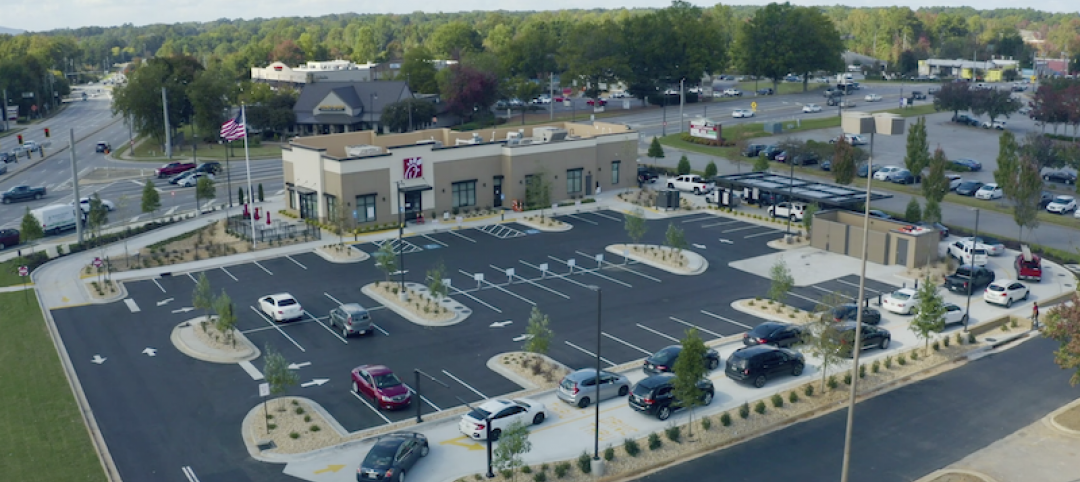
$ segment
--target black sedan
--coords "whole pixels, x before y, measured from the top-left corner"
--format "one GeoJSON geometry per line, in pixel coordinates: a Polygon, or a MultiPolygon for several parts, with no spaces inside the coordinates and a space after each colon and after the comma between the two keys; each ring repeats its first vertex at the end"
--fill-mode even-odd
{"type": "Polygon", "coordinates": [[[1062,183],[1068,185],[1074,185],[1077,179],[1076,175],[1066,171],[1048,171],[1043,173],[1043,179],[1047,182],[1051,182],[1062,183]]]}
{"type": "Polygon", "coordinates": [[[977,191],[982,187],[984,183],[977,181],[964,181],[957,187],[956,192],[957,194],[965,196],[974,196],[976,191],[977,191]]]}
{"type": "Polygon", "coordinates": [[[784,152],[784,150],[775,145],[770,145],[760,151],[759,154],[761,157],[765,157],[770,160],[776,160],[776,157],[784,152]]]}
{"type": "MultiPolygon", "coordinates": [[[[677,360],[683,348],[679,345],[672,345],[662,349],[651,356],[644,361],[643,368],[644,372],[652,375],[661,373],[674,372],[674,368],[677,360]]],[[[714,370],[719,366],[720,360],[718,352],[711,348],[705,353],[703,363],[708,370],[714,370]]]]}
{"type": "MultiPolygon", "coordinates": [[[[858,308],[856,304],[852,303],[845,303],[834,307],[831,314],[833,321],[837,322],[856,321],[858,308]]],[[[879,311],[868,307],[864,307],[863,312],[863,322],[872,325],[876,325],[880,323],[881,319],[881,315],[879,311]]]]}
{"type": "Polygon", "coordinates": [[[765,344],[786,348],[802,342],[803,336],[803,330],[800,326],[787,323],[767,321],[758,325],[758,326],[748,332],[744,333],[743,340],[744,345],[751,346],[765,344]]]}
{"type": "Polygon", "coordinates": [[[765,88],[757,90],[757,94],[760,95],[773,95],[774,93],[773,89],[771,88],[765,88]]]}
{"type": "Polygon", "coordinates": [[[404,481],[406,471],[410,470],[420,458],[426,456],[429,452],[429,446],[427,438],[422,434],[411,432],[402,432],[379,437],[357,470],[356,481],[374,480],[398,482],[404,481]]]}

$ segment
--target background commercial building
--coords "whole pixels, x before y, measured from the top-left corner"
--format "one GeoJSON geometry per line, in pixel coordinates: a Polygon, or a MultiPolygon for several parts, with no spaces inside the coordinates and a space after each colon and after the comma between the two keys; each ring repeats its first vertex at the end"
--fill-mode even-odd
{"type": "Polygon", "coordinates": [[[548,184],[551,203],[593,195],[597,187],[606,190],[636,186],[638,133],[621,124],[595,123],[553,123],[545,126],[489,129],[472,132],[457,132],[446,129],[432,129],[401,134],[381,135],[368,131],[294,138],[283,149],[284,179],[288,194],[287,207],[299,216],[327,221],[344,218],[350,226],[397,222],[401,206],[407,219],[412,220],[422,213],[426,220],[441,219],[472,210],[495,208],[511,209],[515,200],[525,203],[527,187],[533,176],[541,176],[548,184]]]}
{"type": "MultiPolygon", "coordinates": [[[[301,135],[313,135],[351,132],[363,129],[372,130],[379,128],[382,111],[387,105],[414,97],[405,81],[374,81],[372,82],[320,82],[309,85],[302,90],[293,109],[296,116],[297,128],[301,135]]],[[[417,119],[416,125],[424,125],[425,119],[417,119]]]]}

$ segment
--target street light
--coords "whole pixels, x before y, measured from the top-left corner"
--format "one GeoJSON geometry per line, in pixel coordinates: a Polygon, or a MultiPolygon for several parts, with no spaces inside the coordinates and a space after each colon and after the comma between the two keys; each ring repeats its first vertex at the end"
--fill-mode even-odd
{"type": "Polygon", "coordinates": [[[602,291],[600,287],[595,285],[590,285],[589,288],[595,291],[597,295],[597,319],[596,323],[597,333],[595,385],[596,389],[595,400],[594,443],[594,455],[591,462],[592,473],[597,477],[603,476],[604,472],[604,462],[599,455],[599,423],[600,413],[601,363],[601,337],[602,291]]]}
{"type": "MultiPolygon", "coordinates": [[[[970,281],[966,284],[968,285],[966,306],[964,316],[964,332],[968,332],[969,316],[974,277],[972,276],[970,281]]],[[[978,237],[978,229],[980,210],[977,208],[969,208],[975,210],[976,215],[975,219],[974,234],[972,240],[972,265],[974,266],[975,249],[978,245],[977,241],[978,237]]]]}
{"type": "Polygon", "coordinates": [[[403,186],[403,180],[397,181],[399,208],[399,236],[398,240],[399,264],[400,293],[399,298],[403,300],[408,299],[404,283],[404,272],[405,274],[404,263],[403,234],[405,224],[404,215],[405,206],[402,188],[403,186]]]}

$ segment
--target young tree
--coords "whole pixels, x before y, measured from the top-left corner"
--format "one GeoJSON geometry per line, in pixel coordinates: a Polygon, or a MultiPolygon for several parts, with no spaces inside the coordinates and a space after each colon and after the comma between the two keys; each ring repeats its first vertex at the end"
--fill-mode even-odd
{"type": "Polygon", "coordinates": [[[245,204],[245,194],[243,188],[244,187],[239,187],[238,190],[238,204],[242,205],[245,204]]]}
{"type": "Polygon", "coordinates": [[[260,202],[264,202],[264,194],[263,187],[262,183],[259,183],[257,189],[258,201],[260,202]]]}
{"type": "Polygon", "coordinates": [[[201,176],[196,183],[196,203],[197,212],[201,212],[200,199],[205,200],[213,200],[216,196],[216,190],[214,185],[214,181],[207,176],[201,176]]]}
{"type": "Polygon", "coordinates": [[[648,229],[643,210],[639,206],[625,215],[624,226],[626,233],[634,244],[639,244],[646,233],[648,229]]]}
{"type": "Polygon", "coordinates": [[[928,199],[922,214],[922,219],[929,223],[941,223],[942,217],[940,203],[933,199],[928,199]]]}
{"type": "Polygon", "coordinates": [[[704,173],[704,176],[708,181],[718,175],[718,169],[714,161],[710,161],[706,166],[704,173]]]}
{"type": "Polygon", "coordinates": [[[288,366],[289,364],[285,357],[275,350],[269,345],[265,345],[263,354],[265,360],[264,371],[264,377],[270,388],[271,395],[279,395],[286,392],[290,388],[298,384],[299,380],[299,376],[294,370],[290,370],[288,366]]]}
{"type": "Polygon", "coordinates": [[[223,289],[220,295],[213,301],[214,309],[218,316],[214,327],[220,332],[224,334],[226,338],[230,343],[235,344],[235,340],[233,330],[237,322],[237,317],[235,313],[235,307],[231,299],[223,289]]]}
{"type": "MultiPolygon", "coordinates": [[[[21,222],[20,229],[20,239],[31,246],[31,251],[33,250],[34,242],[45,236],[40,222],[30,211],[29,207],[27,207],[21,222]]],[[[74,208],[77,210],[80,208],[74,208]]]]}
{"type": "Polygon", "coordinates": [[[904,219],[906,222],[915,223],[922,221],[922,209],[916,197],[912,197],[906,207],[904,219]]]}
{"type": "Polygon", "coordinates": [[[994,180],[1002,189],[1005,198],[1010,199],[1015,195],[1017,186],[1020,168],[1019,157],[1019,147],[1014,136],[1011,131],[1005,130],[999,137],[999,152],[997,158],[997,168],[993,174],[994,180]]]}
{"type": "Polygon", "coordinates": [[[332,232],[339,237],[339,241],[338,245],[344,247],[344,234],[349,231],[352,221],[346,209],[339,206],[331,214],[330,218],[328,219],[332,232]]]}
{"type": "Polygon", "coordinates": [[[686,249],[688,245],[685,238],[685,231],[671,223],[670,222],[665,234],[665,244],[671,249],[673,253],[679,251],[686,249]]]}
{"type": "Polygon", "coordinates": [[[430,294],[438,300],[440,300],[448,294],[448,288],[444,281],[445,275],[445,268],[443,263],[440,259],[427,273],[428,287],[430,294]]]}
{"type": "Polygon", "coordinates": [[[647,153],[647,156],[653,159],[653,162],[655,165],[656,159],[664,158],[665,156],[663,148],[660,143],[658,137],[653,137],[653,138],[647,153]]]}
{"type": "Polygon", "coordinates": [[[1075,371],[1070,379],[1070,384],[1074,386],[1080,383],[1080,293],[1074,292],[1069,302],[1059,304],[1047,312],[1043,335],[1060,343],[1054,354],[1054,361],[1063,369],[1075,371]]]}
{"type": "Polygon", "coordinates": [[[1040,206],[1043,184],[1038,166],[1035,161],[1023,156],[1020,160],[1020,170],[1013,198],[1013,212],[1014,220],[1020,229],[1018,240],[1022,240],[1023,229],[1027,227],[1030,232],[1040,225],[1038,214],[1042,210],[1040,206]]]}
{"type": "Polygon", "coordinates": [[[678,162],[676,171],[678,175],[690,174],[691,170],[691,166],[689,161],[686,155],[682,155],[678,162]]]}
{"type": "Polygon", "coordinates": [[[391,241],[387,239],[379,248],[375,254],[377,266],[384,272],[387,282],[390,282],[390,276],[398,271],[397,254],[391,241]]]}
{"type": "MultiPolygon", "coordinates": [[[[506,427],[499,436],[493,452],[493,465],[496,470],[503,471],[509,471],[515,475],[518,469],[525,464],[521,457],[531,451],[532,446],[529,440],[530,431],[525,422],[518,420],[506,427]]],[[[510,481],[514,480],[513,474],[510,481]]]]}
{"type": "Polygon", "coordinates": [[[850,185],[853,181],[855,177],[857,169],[856,162],[856,153],[854,147],[847,141],[845,136],[841,136],[835,144],[834,157],[831,168],[835,180],[838,184],[845,185],[850,185]]]}
{"type": "Polygon", "coordinates": [[[145,184],[142,192],[141,207],[141,212],[154,214],[161,207],[160,195],[157,190],[152,181],[148,179],[145,184]]]}
{"type": "Polygon", "coordinates": [[[752,170],[755,172],[765,172],[769,170],[770,166],[768,158],[763,156],[756,157],[752,166],[752,170]]]}
{"type": "Polygon", "coordinates": [[[844,347],[834,328],[835,323],[832,314],[833,308],[848,301],[841,293],[832,292],[826,294],[818,303],[814,311],[821,315],[805,326],[802,339],[804,346],[804,352],[816,357],[821,360],[821,368],[822,374],[820,391],[824,392],[826,380],[830,368],[845,362],[844,347]]]}
{"type": "Polygon", "coordinates": [[[529,335],[522,348],[524,351],[538,355],[542,355],[548,352],[553,335],[550,325],[548,316],[534,306],[532,309],[526,330],[526,334],[529,335]]]}
{"type": "Polygon", "coordinates": [[[929,159],[929,169],[927,174],[923,181],[922,187],[923,195],[928,201],[933,201],[936,203],[940,203],[949,191],[949,180],[945,177],[945,173],[948,162],[942,149],[939,146],[935,151],[934,155],[929,159]]]}
{"type": "Polygon", "coordinates": [[[920,177],[924,168],[926,168],[930,161],[929,149],[927,139],[926,122],[925,117],[920,117],[917,121],[910,126],[908,132],[906,148],[906,154],[904,160],[905,167],[916,177],[920,177]]]}
{"type": "Polygon", "coordinates": [[[91,197],[89,203],[88,224],[95,237],[100,236],[100,231],[108,222],[108,211],[101,199],[99,194],[95,192],[91,197]]]}
{"type": "Polygon", "coordinates": [[[682,349],[672,369],[675,374],[673,382],[673,395],[678,406],[690,410],[690,433],[692,436],[693,418],[693,411],[694,407],[705,405],[703,390],[698,385],[706,376],[708,371],[704,361],[707,349],[696,328],[689,328],[685,333],[684,337],[680,342],[682,349]]]}
{"type": "Polygon", "coordinates": [[[801,222],[803,228],[808,237],[811,232],[813,220],[815,214],[820,211],[819,205],[815,203],[810,203],[806,208],[801,222]]]}
{"type": "Polygon", "coordinates": [[[794,280],[783,258],[779,258],[771,268],[770,273],[771,283],[768,295],[770,299],[778,303],[784,303],[787,295],[794,285],[794,280]]]}
{"type": "Polygon", "coordinates": [[[943,330],[945,326],[945,319],[946,309],[943,298],[938,292],[937,285],[927,276],[923,281],[916,294],[917,303],[915,307],[917,311],[914,318],[910,323],[910,328],[917,337],[924,340],[927,347],[932,334],[943,330]]]}
{"type": "Polygon", "coordinates": [[[209,321],[210,312],[214,307],[214,297],[210,283],[205,272],[201,272],[198,277],[195,287],[193,291],[192,304],[195,309],[203,310],[206,321],[209,321]]]}

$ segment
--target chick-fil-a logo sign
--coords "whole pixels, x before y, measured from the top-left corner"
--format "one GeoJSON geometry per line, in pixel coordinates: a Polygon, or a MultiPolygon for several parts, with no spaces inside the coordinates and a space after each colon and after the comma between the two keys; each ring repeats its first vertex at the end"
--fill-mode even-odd
{"type": "Polygon", "coordinates": [[[422,157],[415,157],[413,158],[407,158],[403,160],[404,179],[417,179],[422,178],[423,172],[422,157]]]}

